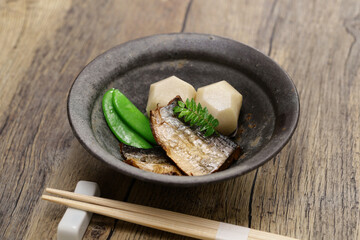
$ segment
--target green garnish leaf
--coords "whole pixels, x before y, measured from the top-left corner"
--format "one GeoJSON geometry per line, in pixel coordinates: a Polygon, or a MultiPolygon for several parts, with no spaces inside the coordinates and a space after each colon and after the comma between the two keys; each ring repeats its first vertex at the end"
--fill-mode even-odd
{"type": "Polygon", "coordinates": [[[180,101],[178,101],[178,105],[182,108],[186,107],[185,106],[184,102],[180,101]]]}
{"type": "Polygon", "coordinates": [[[202,107],[200,103],[198,103],[197,110],[197,112],[201,112],[202,108],[202,107]]]}
{"type": "Polygon", "coordinates": [[[190,125],[193,126],[197,121],[198,123],[198,121],[200,117],[200,116],[197,115],[191,120],[190,125]]]}
{"type": "Polygon", "coordinates": [[[208,130],[207,128],[205,135],[206,137],[211,136],[214,132],[215,130],[213,128],[209,128],[208,130]]]}
{"type": "Polygon", "coordinates": [[[175,112],[173,113],[178,113],[182,111],[184,109],[182,107],[176,106],[177,107],[174,107],[173,111],[175,112]]]}
{"type": "Polygon", "coordinates": [[[195,125],[195,126],[199,127],[200,131],[203,132],[205,131],[204,136],[208,137],[217,132],[214,128],[219,125],[219,121],[211,115],[206,107],[203,108],[199,102],[197,105],[194,99],[186,99],[186,102],[178,101],[178,106],[175,106],[173,110],[174,114],[180,119],[182,119],[185,123],[189,123],[191,127],[195,125]]]}
{"type": "Polygon", "coordinates": [[[178,117],[181,118],[188,115],[189,113],[190,115],[190,111],[185,109],[183,110],[179,113],[178,117]]]}
{"type": "Polygon", "coordinates": [[[200,131],[204,131],[208,129],[208,125],[205,125],[201,127],[200,130],[200,131]]]}
{"type": "Polygon", "coordinates": [[[188,109],[191,109],[191,103],[189,99],[187,99],[185,104],[188,109]]]}
{"type": "Polygon", "coordinates": [[[215,119],[212,121],[212,125],[215,127],[219,125],[219,121],[216,119],[215,119]]]}
{"type": "Polygon", "coordinates": [[[187,122],[191,120],[191,115],[192,117],[191,112],[190,114],[185,116],[184,121],[187,122]]]}
{"type": "Polygon", "coordinates": [[[206,119],[202,119],[199,121],[199,125],[202,126],[206,124],[206,119]]]}

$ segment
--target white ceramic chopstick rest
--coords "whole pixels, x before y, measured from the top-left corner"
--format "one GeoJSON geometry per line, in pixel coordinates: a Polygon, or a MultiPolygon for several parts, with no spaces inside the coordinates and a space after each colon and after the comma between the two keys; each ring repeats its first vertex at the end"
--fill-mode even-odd
{"type": "Polygon", "coordinates": [[[235,225],[226,223],[220,223],[216,236],[216,240],[247,240],[250,229],[245,227],[235,225]]]}
{"type": "MultiPolygon", "coordinates": [[[[68,208],[65,213],[58,226],[57,231],[57,240],[81,240],[87,228],[92,216],[92,213],[72,208],[68,208]]],[[[74,192],[80,194],[92,196],[100,196],[100,190],[98,184],[94,182],[84,181],[79,181],[77,184],[74,192]]]]}

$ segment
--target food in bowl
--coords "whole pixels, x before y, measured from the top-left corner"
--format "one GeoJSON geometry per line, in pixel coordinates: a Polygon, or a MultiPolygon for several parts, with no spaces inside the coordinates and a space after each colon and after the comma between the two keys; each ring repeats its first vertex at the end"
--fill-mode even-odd
{"type": "Polygon", "coordinates": [[[150,111],[155,110],[158,106],[162,107],[168,104],[175,97],[179,95],[183,100],[195,98],[196,94],[195,88],[190,84],[175,76],[171,76],[167,78],[159,81],[150,85],[149,94],[146,109],[147,114],[150,118],[150,111]]]}
{"type": "Polygon", "coordinates": [[[106,121],[112,131],[121,143],[120,148],[126,163],[144,170],[163,174],[176,175],[201,176],[226,169],[234,160],[239,158],[241,151],[239,146],[228,137],[223,135],[220,131],[230,134],[235,130],[233,121],[237,122],[242,102],[242,95],[235,90],[231,85],[224,81],[200,88],[200,92],[193,95],[193,86],[173,76],[151,85],[147,108],[150,112],[150,122],[119,90],[113,89],[106,92],[103,99],[103,110],[106,121]],[[179,94],[166,105],[157,97],[162,96],[167,100],[171,94],[179,94]],[[219,129],[219,122],[210,112],[208,108],[219,117],[225,116],[219,129]],[[182,101],[181,95],[185,96],[190,95],[194,97],[190,100],[182,101]],[[157,144],[162,147],[163,153],[158,146],[155,152],[152,147],[157,144]],[[139,153],[126,145],[139,148],[139,153]],[[199,103],[195,103],[195,99],[199,99],[199,103]],[[223,95],[225,100],[219,99],[223,95]],[[232,118],[228,122],[226,118],[232,118]],[[216,89],[221,91],[220,95],[216,89]],[[202,107],[201,102],[206,106],[202,107]],[[156,109],[152,108],[156,104],[156,109]]]}
{"type": "Polygon", "coordinates": [[[142,149],[134,147],[121,143],[120,144],[120,150],[123,157],[125,159],[124,162],[128,164],[143,170],[155,173],[167,175],[175,175],[179,176],[183,175],[180,170],[171,160],[166,154],[166,153],[160,146],[156,146],[150,149],[142,149]]]}
{"type": "Polygon", "coordinates": [[[156,140],[170,158],[186,175],[193,176],[199,176],[208,174],[225,169],[236,159],[240,156],[240,147],[229,138],[219,134],[213,134],[207,137],[206,134],[202,134],[201,127],[192,127],[186,124],[175,115],[173,109],[177,106],[177,102],[182,99],[178,96],[166,106],[152,111],[150,119],[153,132],[156,140]]]}
{"type": "MultiPolygon", "coordinates": [[[[113,133],[119,141],[124,143],[135,147],[147,149],[153,146],[141,136],[124,121],[116,112],[113,102],[115,89],[111,89],[107,91],[103,97],[102,103],[102,107],[105,119],[109,127],[113,133]]],[[[145,128],[148,125],[144,125],[145,128]]]]}
{"type": "Polygon", "coordinates": [[[225,135],[229,135],[237,129],[239,116],[243,98],[241,94],[233,87],[227,82],[225,80],[215,83],[199,88],[197,91],[195,100],[203,106],[207,108],[210,114],[214,116],[219,121],[219,125],[216,128],[216,130],[225,135]]]}

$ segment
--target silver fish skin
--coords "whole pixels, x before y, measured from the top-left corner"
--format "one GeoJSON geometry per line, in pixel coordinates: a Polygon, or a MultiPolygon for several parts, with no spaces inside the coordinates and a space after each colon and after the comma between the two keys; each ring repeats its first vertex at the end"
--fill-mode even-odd
{"type": "Polygon", "coordinates": [[[224,169],[228,167],[232,161],[239,158],[241,151],[240,147],[237,144],[227,137],[220,134],[206,137],[200,132],[198,128],[193,128],[184,123],[175,116],[173,109],[181,98],[178,96],[170,102],[166,107],[159,107],[155,110],[151,111],[150,116],[150,120],[153,133],[154,136],[159,145],[164,149],[167,155],[186,175],[193,176],[199,176],[213,173],[224,169]]]}
{"type": "Polygon", "coordinates": [[[183,175],[181,172],[167,156],[163,149],[160,146],[149,149],[141,149],[124,144],[120,142],[120,151],[124,159],[124,162],[128,164],[143,170],[155,173],[167,175],[174,175],[179,176],[183,175]]]}

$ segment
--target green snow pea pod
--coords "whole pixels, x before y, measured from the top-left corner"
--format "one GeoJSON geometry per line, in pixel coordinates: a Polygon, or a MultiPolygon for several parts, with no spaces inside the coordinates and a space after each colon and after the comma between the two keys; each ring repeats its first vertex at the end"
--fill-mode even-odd
{"type": "Polygon", "coordinates": [[[137,133],[149,142],[156,145],[157,143],[154,138],[150,127],[150,123],[148,118],[121,92],[115,88],[113,95],[113,105],[117,113],[124,122],[137,133]]]}
{"type": "Polygon", "coordinates": [[[113,133],[118,139],[120,141],[125,144],[133,146],[139,148],[143,148],[145,149],[152,148],[152,145],[143,138],[136,133],[128,126],[124,122],[117,114],[114,108],[112,100],[113,98],[114,89],[111,89],[104,94],[102,101],[102,106],[104,115],[107,123],[109,127],[113,133]]]}

